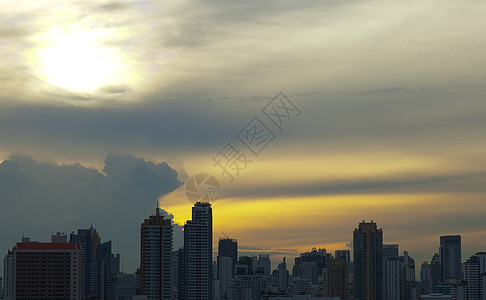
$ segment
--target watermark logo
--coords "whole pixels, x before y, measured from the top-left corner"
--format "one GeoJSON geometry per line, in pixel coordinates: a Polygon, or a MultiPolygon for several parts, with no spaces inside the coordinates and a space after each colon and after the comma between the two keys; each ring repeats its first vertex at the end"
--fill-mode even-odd
{"type": "MultiPolygon", "coordinates": [[[[286,96],[280,91],[276,96],[271,99],[240,131],[236,133],[235,138],[230,140],[212,157],[213,167],[217,167],[222,176],[227,177],[231,183],[239,176],[241,172],[247,169],[249,165],[256,158],[273,142],[278,138],[278,135],[284,132],[287,123],[300,116],[302,111],[286,96]]],[[[220,191],[219,183],[214,176],[208,173],[200,173],[190,177],[185,186],[185,191],[187,199],[193,203],[198,201],[213,202],[218,198],[220,191]]]]}
{"type": "Polygon", "coordinates": [[[198,174],[191,176],[187,181],[185,185],[185,193],[186,197],[189,201],[193,203],[200,202],[212,202],[216,201],[219,196],[220,190],[220,186],[218,180],[212,175],[208,173],[198,173],[198,174]]]}

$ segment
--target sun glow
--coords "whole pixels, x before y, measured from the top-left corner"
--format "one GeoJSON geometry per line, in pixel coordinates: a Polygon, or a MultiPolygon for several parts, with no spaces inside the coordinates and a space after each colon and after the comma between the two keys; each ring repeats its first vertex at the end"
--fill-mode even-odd
{"type": "Polygon", "coordinates": [[[120,84],[123,74],[122,70],[123,64],[121,57],[114,48],[104,45],[103,42],[109,39],[113,32],[106,30],[90,30],[68,31],[62,28],[57,28],[38,37],[43,44],[41,48],[37,52],[38,66],[36,72],[38,78],[47,83],[58,87],[76,91],[90,91],[106,85],[111,85],[120,84]]]}

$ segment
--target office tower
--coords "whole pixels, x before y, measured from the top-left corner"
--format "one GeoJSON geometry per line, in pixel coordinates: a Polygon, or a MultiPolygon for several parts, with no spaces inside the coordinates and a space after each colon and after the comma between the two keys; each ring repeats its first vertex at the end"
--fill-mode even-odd
{"type": "Polygon", "coordinates": [[[173,278],[172,259],[173,231],[170,219],[164,219],[158,207],[154,216],[151,216],[141,224],[140,281],[141,294],[146,295],[149,300],[154,299],[173,299],[173,278]]]}
{"type": "Polygon", "coordinates": [[[219,291],[220,299],[224,299],[225,296],[229,287],[233,286],[233,284],[234,274],[232,273],[233,267],[233,262],[232,258],[223,256],[219,258],[218,269],[218,270],[220,286],[219,291]]]}
{"type": "Polygon", "coordinates": [[[350,252],[352,251],[348,250],[336,250],[335,253],[335,258],[341,258],[345,259],[345,260],[348,265],[351,261],[350,256],[351,255],[350,252]]]}
{"type": "Polygon", "coordinates": [[[184,236],[185,276],[184,299],[188,300],[205,299],[212,299],[212,282],[213,280],[212,271],[212,211],[211,204],[206,202],[196,202],[192,210],[192,220],[188,220],[184,227],[184,236]]]}
{"type": "Polygon", "coordinates": [[[116,293],[116,282],[117,274],[120,273],[120,256],[118,253],[116,256],[112,254],[112,241],[107,241],[107,242],[99,244],[96,250],[96,256],[97,276],[96,276],[98,280],[97,285],[97,295],[98,299],[103,300],[115,299],[116,293]]]}
{"type": "Polygon", "coordinates": [[[480,262],[478,256],[471,256],[464,264],[464,279],[467,283],[467,300],[480,300],[480,262]]]}
{"type": "Polygon", "coordinates": [[[391,300],[401,300],[401,294],[402,272],[403,272],[402,267],[403,265],[398,257],[392,257],[385,260],[384,271],[385,276],[384,277],[384,299],[391,300]]]}
{"type": "MultiPolygon", "coordinates": [[[[261,268],[263,271],[262,275],[263,274],[269,276],[271,275],[271,263],[270,258],[268,254],[260,254],[258,260],[258,267],[259,271],[261,268]]],[[[260,272],[261,271],[257,272],[260,273],[260,272]]]]}
{"type": "Polygon", "coordinates": [[[97,296],[98,292],[98,271],[96,259],[96,249],[100,243],[100,237],[92,225],[89,229],[78,229],[77,234],[72,233],[70,236],[70,242],[76,244],[81,247],[82,251],[82,296],[85,297],[93,296],[97,296]]]}
{"type": "Polygon", "coordinates": [[[443,283],[447,280],[454,279],[458,281],[462,280],[462,273],[461,250],[461,235],[449,235],[447,236],[440,236],[440,246],[439,251],[442,273],[442,277],[441,279],[443,283]]]}
{"type": "Polygon", "coordinates": [[[399,245],[397,244],[383,244],[383,259],[385,260],[391,258],[398,258],[399,254],[399,245]]]}
{"type": "Polygon", "coordinates": [[[431,270],[430,266],[428,262],[424,261],[421,266],[420,277],[420,291],[421,295],[427,295],[431,293],[430,281],[431,277],[431,270]]]}
{"type": "Polygon", "coordinates": [[[399,298],[400,292],[400,286],[399,288],[400,279],[397,272],[401,272],[399,269],[399,262],[397,262],[399,250],[399,244],[383,244],[383,292],[384,298],[389,300],[398,299],[397,294],[399,298]]]}
{"type": "Polygon", "coordinates": [[[14,265],[13,252],[9,250],[7,254],[4,258],[4,263],[3,278],[4,282],[3,287],[3,300],[13,300],[14,292],[14,265]]]}
{"type": "Polygon", "coordinates": [[[354,277],[354,284],[355,288],[354,292],[356,300],[383,300],[383,234],[382,229],[378,229],[375,222],[367,223],[363,222],[354,230],[353,237],[354,277]]]}
{"type": "Polygon", "coordinates": [[[407,251],[404,251],[404,255],[399,258],[400,259],[403,278],[401,281],[401,289],[402,299],[417,299],[417,293],[415,275],[415,263],[414,259],[409,256],[407,251]]]}
{"type": "Polygon", "coordinates": [[[286,257],[284,257],[282,263],[279,264],[277,270],[277,275],[278,283],[277,281],[278,291],[281,292],[285,292],[287,289],[289,285],[289,273],[286,267],[286,257]]]}
{"type": "Polygon", "coordinates": [[[430,293],[435,293],[436,291],[436,287],[437,287],[441,284],[441,280],[442,274],[440,263],[440,257],[438,253],[435,253],[432,258],[430,265],[430,293]]]}
{"type": "Polygon", "coordinates": [[[64,242],[48,243],[17,243],[17,247],[13,249],[15,277],[14,278],[14,299],[35,299],[39,300],[44,299],[82,299],[81,294],[81,266],[82,252],[81,248],[74,243],[67,243],[67,237],[65,236],[64,242]]]}
{"type": "Polygon", "coordinates": [[[237,262],[238,258],[238,253],[237,255],[238,250],[237,241],[236,239],[226,238],[221,238],[219,239],[218,248],[218,262],[220,257],[228,257],[232,259],[232,272],[234,275],[234,268],[237,262]]]}
{"type": "Polygon", "coordinates": [[[117,275],[116,284],[116,297],[112,299],[130,299],[134,296],[137,295],[137,275],[135,274],[121,274],[121,273],[117,275]]]}
{"type": "Polygon", "coordinates": [[[328,297],[340,297],[341,300],[349,300],[348,293],[348,280],[347,263],[345,258],[334,258],[329,261],[328,270],[328,297]]]}

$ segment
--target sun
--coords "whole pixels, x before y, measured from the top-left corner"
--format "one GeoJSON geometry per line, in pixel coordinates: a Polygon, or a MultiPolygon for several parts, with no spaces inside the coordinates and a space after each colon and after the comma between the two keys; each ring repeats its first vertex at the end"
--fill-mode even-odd
{"type": "Polygon", "coordinates": [[[75,91],[80,91],[84,92],[94,90],[105,85],[109,85],[118,84],[123,74],[123,63],[121,58],[116,49],[105,45],[113,33],[108,30],[83,30],[69,31],[62,28],[56,28],[38,37],[43,45],[37,49],[36,54],[38,62],[35,73],[38,78],[47,83],[54,86],[75,91]]]}

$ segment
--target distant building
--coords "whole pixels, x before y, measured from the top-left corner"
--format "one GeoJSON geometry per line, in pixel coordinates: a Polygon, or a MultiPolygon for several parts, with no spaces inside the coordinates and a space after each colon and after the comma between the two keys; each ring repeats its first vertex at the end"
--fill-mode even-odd
{"type": "Polygon", "coordinates": [[[441,284],[442,280],[441,281],[442,276],[442,272],[440,262],[440,257],[438,253],[435,253],[432,258],[430,265],[430,294],[434,293],[438,293],[437,292],[436,288],[441,284]]]}
{"type": "Polygon", "coordinates": [[[121,274],[121,273],[117,275],[115,283],[116,289],[116,297],[113,299],[124,299],[122,300],[133,298],[133,296],[137,295],[137,275],[135,274],[121,274]]]}
{"type": "Polygon", "coordinates": [[[349,250],[336,250],[335,253],[335,258],[341,258],[345,259],[345,260],[348,265],[351,261],[351,251],[349,250]]]}
{"type": "Polygon", "coordinates": [[[440,246],[439,251],[442,273],[442,283],[449,279],[462,280],[462,273],[461,250],[461,235],[450,235],[446,236],[440,236],[440,246]]]}
{"type": "Polygon", "coordinates": [[[430,266],[428,262],[424,261],[421,266],[420,277],[420,291],[421,295],[425,295],[430,294],[431,290],[430,282],[431,278],[431,270],[430,266]]]}
{"type": "Polygon", "coordinates": [[[55,243],[17,243],[17,246],[13,249],[14,267],[14,299],[35,299],[39,300],[46,299],[71,299],[73,300],[82,299],[81,292],[81,268],[82,252],[81,248],[74,243],[67,243],[67,236],[62,243],[57,237],[55,243]]]}
{"type": "Polygon", "coordinates": [[[328,296],[335,297],[340,297],[341,300],[349,300],[348,289],[348,270],[347,263],[345,258],[334,258],[329,261],[328,272],[328,296]]]}
{"type": "Polygon", "coordinates": [[[3,288],[3,299],[6,300],[13,300],[14,292],[14,261],[13,252],[9,250],[7,254],[4,258],[3,283],[4,281],[3,288]]]}
{"type": "MultiPolygon", "coordinates": [[[[238,258],[238,246],[237,241],[236,239],[226,238],[221,238],[219,239],[218,248],[218,263],[220,257],[228,257],[232,259],[232,272],[234,275],[235,266],[237,262],[238,258]]],[[[218,277],[219,279],[219,274],[218,277]]]]}
{"type": "Polygon", "coordinates": [[[399,252],[399,244],[383,244],[383,289],[384,299],[391,300],[399,300],[400,294],[400,287],[401,271],[400,264],[398,260],[399,252]]]}
{"type": "Polygon", "coordinates": [[[480,296],[480,264],[478,256],[471,256],[464,264],[464,279],[467,283],[467,300],[477,300],[481,299],[480,296]]]}
{"type": "Polygon", "coordinates": [[[354,230],[353,237],[354,276],[354,296],[356,300],[383,300],[383,233],[382,229],[378,229],[375,222],[366,223],[363,221],[358,228],[354,230]]]}
{"type": "Polygon", "coordinates": [[[173,299],[173,276],[172,253],[173,237],[172,224],[170,219],[164,219],[157,207],[155,216],[151,216],[143,222],[141,226],[140,281],[142,295],[146,295],[148,300],[173,299]]]}
{"type": "Polygon", "coordinates": [[[91,226],[87,229],[78,229],[77,234],[73,233],[70,236],[70,242],[75,243],[82,248],[82,296],[84,297],[93,296],[98,296],[98,269],[96,259],[96,250],[101,240],[98,234],[94,228],[91,226]]]}
{"type": "Polygon", "coordinates": [[[206,202],[196,202],[192,209],[192,220],[187,221],[184,227],[184,246],[185,266],[184,270],[185,274],[184,299],[189,300],[212,299],[213,268],[212,263],[212,211],[211,204],[206,202]]]}
{"type": "Polygon", "coordinates": [[[434,293],[436,294],[425,295],[421,295],[421,300],[450,300],[452,299],[450,295],[445,295],[438,293],[434,293]]]}

